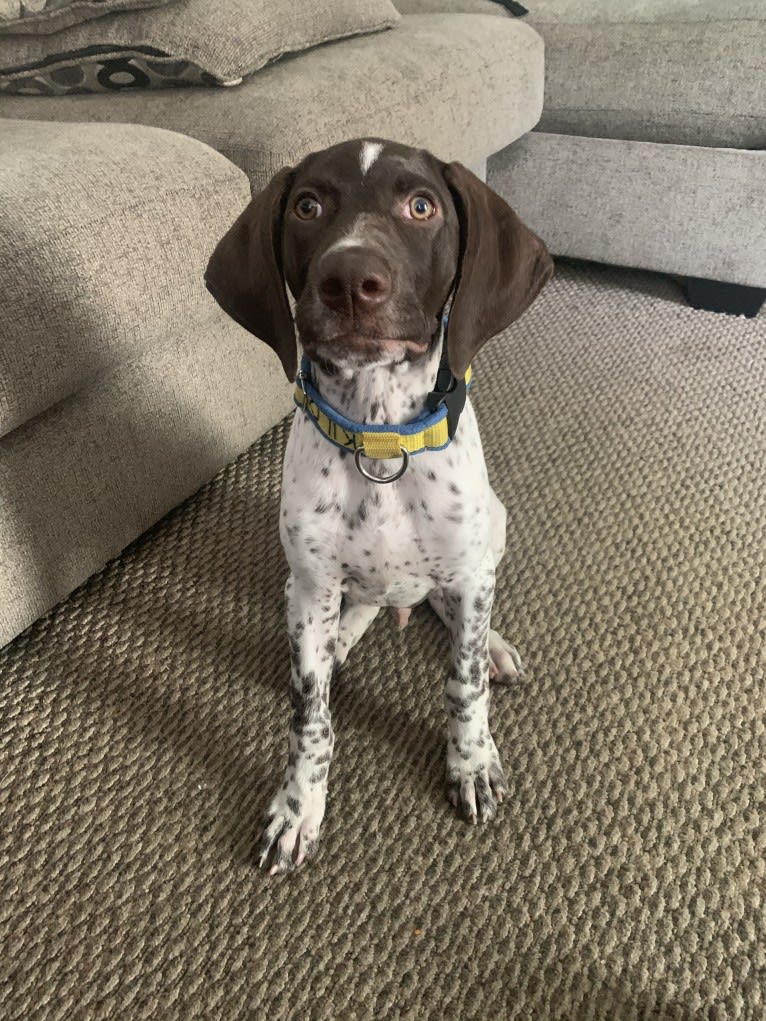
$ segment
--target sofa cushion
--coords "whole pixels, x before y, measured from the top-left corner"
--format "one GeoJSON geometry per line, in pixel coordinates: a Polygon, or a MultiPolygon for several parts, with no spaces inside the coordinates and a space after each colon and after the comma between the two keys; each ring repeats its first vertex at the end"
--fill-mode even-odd
{"type": "Polygon", "coordinates": [[[84,95],[61,98],[0,96],[0,117],[147,123],[162,126],[194,136],[217,149],[247,172],[254,187],[259,188],[283,165],[296,163],[309,152],[354,136],[382,136],[430,149],[440,156],[476,164],[532,128],[541,114],[543,85],[543,44],[541,38],[521,20],[464,15],[409,16],[389,32],[343,40],[285,59],[257,73],[235,90],[146,91],[129,95],[84,95]]]}
{"type": "Polygon", "coordinates": [[[488,161],[488,182],[513,206],[525,222],[543,237],[553,254],[766,288],[766,217],[754,213],[763,207],[766,190],[766,152],[584,137],[533,131],[488,161]]]}
{"type": "MultiPolygon", "coordinates": [[[[604,0],[529,0],[527,22],[541,33],[545,40],[546,78],[545,103],[538,130],[575,135],[742,148],[762,148],[766,142],[766,79],[763,56],[766,51],[766,5],[760,0],[604,0]]],[[[501,5],[487,0],[396,0],[401,11],[482,11],[508,17],[501,5]]]]}
{"type": "Polygon", "coordinates": [[[247,75],[287,52],[299,51],[329,40],[390,27],[399,17],[390,0],[335,0],[303,6],[291,0],[228,0],[214,5],[205,0],[175,0],[169,5],[156,10],[123,12],[78,25],[51,36],[0,37],[0,92],[53,95],[196,84],[237,84],[247,75]]]}
{"type": "Polygon", "coordinates": [[[122,10],[159,6],[173,0],[0,0],[0,34],[22,34],[37,33],[48,34],[76,24],[122,10]]]}
{"type": "Polygon", "coordinates": [[[198,329],[200,317],[208,315],[213,303],[203,286],[203,272],[213,247],[249,199],[248,181],[229,161],[194,140],[165,131],[134,126],[56,124],[0,120],[0,190],[3,212],[0,239],[0,277],[3,291],[0,320],[0,437],[80,388],[96,376],[158,342],[181,322],[190,333],[198,329]]]}

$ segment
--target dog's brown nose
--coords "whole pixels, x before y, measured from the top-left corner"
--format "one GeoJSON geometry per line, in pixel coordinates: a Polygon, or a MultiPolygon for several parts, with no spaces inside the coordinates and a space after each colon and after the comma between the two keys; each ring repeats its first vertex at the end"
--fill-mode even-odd
{"type": "Polygon", "coordinates": [[[355,246],[327,252],[320,264],[319,295],[323,303],[331,309],[351,315],[359,311],[371,311],[389,299],[392,289],[391,274],[384,260],[374,252],[355,246]]]}

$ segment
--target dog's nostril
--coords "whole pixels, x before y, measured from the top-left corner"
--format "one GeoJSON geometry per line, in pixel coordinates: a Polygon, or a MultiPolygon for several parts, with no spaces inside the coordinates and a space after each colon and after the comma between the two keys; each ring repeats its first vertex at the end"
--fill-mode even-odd
{"type": "Polygon", "coordinates": [[[340,276],[332,274],[322,279],[319,286],[319,294],[321,302],[329,308],[337,311],[350,310],[350,304],[352,300],[347,282],[340,276]]]}
{"type": "Polygon", "coordinates": [[[380,279],[373,277],[368,277],[361,282],[361,290],[364,295],[371,296],[375,296],[382,292],[385,289],[383,283],[380,279]]]}
{"type": "Polygon", "coordinates": [[[359,286],[358,292],[361,298],[372,301],[384,299],[388,294],[390,290],[390,285],[383,277],[370,275],[364,278],[361,282],[359,286]]]}
{"type": "Polygon", "coordinates": [[[337,276],[328,276],[321,281],[320,290],[322,294],[330,298],[341,297],[345,292],[345,287],[343,281],[337,276]]]}

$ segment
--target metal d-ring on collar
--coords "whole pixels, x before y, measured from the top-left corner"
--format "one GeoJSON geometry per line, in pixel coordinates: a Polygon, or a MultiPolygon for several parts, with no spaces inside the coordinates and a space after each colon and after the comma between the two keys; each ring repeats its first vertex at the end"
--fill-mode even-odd
{"type": "Polygon", "coordinates": [[[310,373],[305,372],[301,367],[297,374],[297,380],[303,395],[303,410],[305,410],[309,397],[305,384],[306,380],[310,380],[310,373]]]}
{"type": "Polygon", "coordinates": [[[360,447],[356,449],[354,456],[355,465],[360,474],[365,478],[370,481],[381,484],[391,483],[401,478],[407,469],[409,462],[409,453],[404,447],[400,445],[403,458],[402,466],[392,475],[380,477],[370,474],[363,466],[361,462],[361,458],[364,454],[364,448],[360,447]]]}
{"type": "MultiPolygon", "coordinates": [[[[378,484],[385,484],[394,482],[403,476],[408,467],[410,456],[406,448],[400,445],[400,449],[402,453],[402,465],[398,470],[389,476],[380,477],[372,474],[365,469],[361,462],[361,458],[364,454],[364,448],[360,447],[355,450],[354,457],[354,462],[357,469],[364,478],[378,484]]],[[[303,405],[304,411],[309,398],[304,381],[311,379],[310,374],[301,369],[297,372],[297,380],[303,394],[303,405]]]]}

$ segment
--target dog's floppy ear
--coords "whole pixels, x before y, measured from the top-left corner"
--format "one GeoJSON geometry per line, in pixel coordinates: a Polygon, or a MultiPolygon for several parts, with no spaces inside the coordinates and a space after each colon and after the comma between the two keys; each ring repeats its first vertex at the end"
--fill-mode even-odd
{"type": "Polygon", "coordinates": [[[206,286],[221,307],[242,326],[273,348],[279,356],[287,376],[294,380],[297,368],[296,338],[282,271],[280,243],[284,207],[292,178],[292,168],[283,168],[260,193],[255,196],[218,244],[209,261],[205,274],[206,286]]]}
{"type": "Polygon", "coordinates": [[[454,162],[444,166],[444,176],[452,194],[460,223],[460,258],[457,277],[457,286],[449,318],[448,339],[448,360],[453,374],[459,378],[464,375],[473,357],[486,341],[518,318],[529,306],[553,273],[553,260],[541,239],[524,225],[507,203],[462,164],[454,162]]]}

